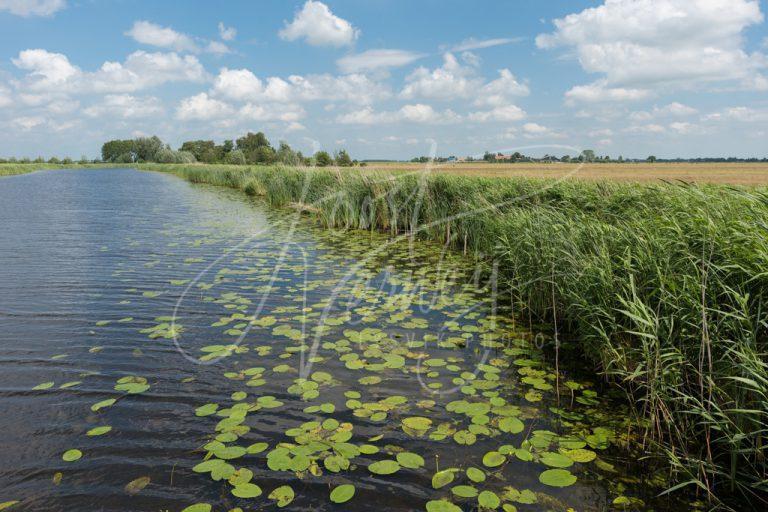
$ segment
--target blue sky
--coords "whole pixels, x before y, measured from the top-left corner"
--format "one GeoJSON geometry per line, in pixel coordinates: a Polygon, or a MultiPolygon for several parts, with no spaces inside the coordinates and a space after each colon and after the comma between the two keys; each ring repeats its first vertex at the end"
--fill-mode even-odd
{"type": "Polygon", "coordinates": [[[258,1],[0,0],[0,156],[97,156],[103,140],[157,134],[176,148],[184,139],[231,139],[249,131],[264,131],[272,141],[284,140],[304,151],[346,149],[356,158],[409,158],[436,150],[437,154],[473,155],[489,150],[565,154],[588,148],[613,156],[768,156],[768,33],[765,0],[458,1],[342,0],[315,1],[271,0],[258,1]]]}

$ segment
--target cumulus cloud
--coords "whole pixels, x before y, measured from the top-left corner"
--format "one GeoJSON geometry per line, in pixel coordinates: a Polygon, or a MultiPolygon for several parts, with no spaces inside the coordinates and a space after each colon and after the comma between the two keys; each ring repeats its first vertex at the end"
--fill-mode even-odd
{"type": "Polygon", "coordinates": [[[145,118],[163,114],[164,109],[160,100],[156,97],[151,96],[139,97],[126,94],[115,94],[113,95],[106,95],[103,100],[89,107],[84,110],[85,115],[92,117],[102,117],[132,119],[145,118]]]}
{"type": "Polygon", "coordinates": [[[293,41],[301,39],[314,46],[346,46],[352,44],[359,36],[360,31],[353,27],[351,23],[333,14],[326,4],[313,0],[308,0],[300,10],[296,12],[294,18],[290,23],[286,23],[284,28],[278,34],[284,40],[293,41]]]}
{"type": "Polygon", "coordinates": [[[620,87],[611,87],[607,85],[605,81],[601,80],[585,85],[575,86],[565,93],[566,104],[573,105],[580,103],[619,102],[637,101],[646,99],[652,95],[651,91],[647,89],[628,88],[620,87]]]}
{"type": "Polygon", "coordinates": [[[232,69],[223,68],[215,79],[212,94],[236,101],[271,101],[287,103],[292,102],[319,101],[341,101],[359,104],[366,104],[388,98],[391,94],[389,88],[362,74],[353,74],[337,76],[329,74],[307,75],[290,75],[285,79],[278,77],[268,77],[265,82],[246,69],[232,69]]]}
{"type": "Polygon", "coordinates": [[[63,9],[66,8],[66,0],[0,0],[0,11],[6,11],[12,14],[24,17],[39,16],[50,16],[63,9]]]}
{"type": "Polygon", "coordinates": [[[209,120],[216,119],[232,115],[233,109],[230,105],[219,100],[210,97],[204,92],[199,94],[183,99],[178,106],[176,110],[176,118],[183,121],[198,120],[209,120]]]}
{"type": "Polygon", "coordinates": [[[28,49],[20,52],[17,58],[11,59],[15,66],[29,72],[22,80],[16,84],[18,88],[30,92],[42,93],[73,94],[130,92],[160,85],[167,82],[184,81],[199,82],[205,80],[208,75],[196,57],[191,55],[181,56],[173,52],[167,53],[158,52],[154,53],[139,51],[130,54],[124,63],[107,61],[95,72],[86,72],[71,63],[65,55],[40,49],[28,49]]]}
{"type": "Polygon", "coordinates": [[[141,20],[134,22],[132,28],[125,33],[139,43],[163,48],[167,48],[179,51],[199,52],[199,48],[195,43],[190,36],[180,33],[168,27],[164,27],[148,21],[141,20]]]}
{"type": "Polygon", "coordinates": [[[0,108],[8,106],[12,104],[11,90],[3,85],[0,84],[0,108]]]}
{"type": "MultiPolygon", "coordinates": [[[[142,44],[183,52],[197,53],[204,52],[221,55],[231,52],[228,46],[220,41],[210,41],[200,40],[201,45],[197,43],[193,37],[179,32],[169,27],[164,27],[148,21],[141,20],[135,22],[130,30],[125,33],[136,41],[142,44]]],[[[224,28],[223,34],[234,37],[232,29],[224,28]]],[[[219,29],[221,33],[223,25],[221,23],[219,29]]]]}
{"type": "Polygon", "coordinates": [[[507,105],[505,106],[500,106],[491,110],[473,112],[468,115],[469,119],[476,122],[484,122],[495,121],[506,122],[517,121],[525,118],[526,114],[522,109],[514,105],[507,105]]]}
{"type": "Polygon", "coordinates": [[[351,124],[368,125],[403,122],[408,122],[422,124],[447,124],[457,122],[461,120],[461,116],[449,109],[442,111],[436,111],[431,105],[420,104],[409,104],[402,107],[396,111],[390,111],[376,112],[371,107],[367,107],[341,115],[336,118],[336,122],[343,124],[351,124]]]}
{"type": "Polygon", "coordinates": [[[399,95],[403,98],[410,99],[418,97],[445,100],[472,97],[482,85],[482,80],[474,74],[474,70],[470,67],[462,66],[452,53],[444,53],[442,66],[431,70],[424,67],[419,67],[406,77],[406,84],[399,95]]]}
{"type": "Polygon", "coordinates": [[[694,115],[698,113],[698,110],[694,108],[678,102],[673,102],[661,107],[656,106],[650,111],[635,111],[629,114],[630,119],[634,121],[648,121],[652,119],[663,117],[685,117],[694,115]]]}
{"type": "Polygon", "coordinates": [[[237,34],[237,30],[232,27],[227,27],[223,22],[219,22],[218,25],[219,34],[222,40],[226,41],[230,41],[234,40],[237,34]]]}
{"type": "Polygon", "coordinates": [[[518,82],[516,78],[509,69],[500,69],[498,78],[487,83],[478,91],[476,101],[473,103],[477,106],[487,106],[500,107],[508,104],[512,97],[525,96],[530,95],[530,90],[526,84],[518,82]]]}
{"type": "Polygon", "coordinates": [[[536,45],[544,49],[563,47],[572,50],[585,72],[602,74],[603,78],[592,84],[573,88],[566,96],[570,101],[626,101],[647,97],[660,88],[685,88],[708,82],[737,81],[745,85],[754,81],[760,70],[766,66],[765,56],[757,53],[749,54],[744,50],[742,33],[747,27],[763,22],[763,17],[757,0],[605,0],[605,4],[554,20],[554,33],[538,35],[536,45]]]}
{"type": "Polygon", "coordinates": [[[404,66],[424,57],[425,54],[403,50],[391,49],[374,49],[355,54],[351,54],[341,58],[336,61],[337,65],[342,72],[347,73],[365,72],[404,66]]]}

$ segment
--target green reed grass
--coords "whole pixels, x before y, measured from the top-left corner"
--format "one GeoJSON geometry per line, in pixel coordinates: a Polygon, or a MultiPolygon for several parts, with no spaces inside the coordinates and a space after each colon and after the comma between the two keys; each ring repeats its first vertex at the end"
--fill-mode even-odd
{"type": "Polygon", "coordinates": [[[768,190],[677,184],[637,185],[567,181],[559,183],[533,179],[403,175],[267,167],[145,166],[141,168],[172,171],[192,181],[230,187],[264,197],[272,206],[296,206],[310,210],[325,227],[376,229],[440,241],[482,258],[498,260],[504,287],[515,299],[515,310],[522,315],[559,324],[596,372],[625,391],[645,432],[644,441],[666,455],[676,484],[669,491],[696,486],[716,508],[763,504],[768,496],[768,472],[765,458],[768,427],[768,374],[766,331],[768,293],[768,190]]]}

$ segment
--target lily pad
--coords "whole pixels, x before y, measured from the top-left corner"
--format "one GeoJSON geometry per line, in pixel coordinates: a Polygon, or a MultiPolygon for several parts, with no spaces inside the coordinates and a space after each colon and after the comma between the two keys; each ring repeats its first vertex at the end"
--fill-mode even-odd
{"type": "Polygon", "coordinates": [[[259,496],[262,494],[262,490],[258,485],[250,483],[246,483],[234,487],[232,490],[232,494],[237,497],[244,498],[254,498],[259,496]]]}
{"type": "Polygon", "coordinates": [[[275,489],[268,495],[269,499],[275,500],[278,507],[285,507],[293,501],[295,494],[292,488],[288,485],[284,485],[279,487],[275,489]]]}
{"type": "Polygon", "coordinates": [[[355,489],[354,485],[348,484],[342,484],[333,489],[333,490],[330,494],[330,500],[334,503],[340,504],[349,501],[353,497],[355,493],[355,489]]]}
{"type": "Polygon", "coordinates": [[[554,487],[567,487],[574,484],[577,480],[577,477],[573,475],[570,471],[563,469],[552,469],[542,472],[539,476],[539,480],[542,484],[554,487]]]}
{"type": "Polygon", "coordinates": [[[187,507],[180,512],[211,512],[212,508],[210,504],[199,503],[187,507]]]}
{"type": "Polygon", "coordinates": [[[400,464],[394,461],[390,460],[384,460],[376,462],[369,465],[368,468],[370,472],[375,474],[382,475],[387,475],[392,474],[396,472],[400,469],[400,464]]]}
{"type": "Polygon", "coordinates": [[[402,452],[397,454],[396,458],[398,463],[403,467],[411,469],[417,469],[424,466],[425,462],[423,458],[419,455],[414,453],[406,452],[402,452]]]}
{"type": "Polygon", "coordinates": [[[89,430],[86,434],[88,436],[99,436],[107,433],[111,431],[113,427],[109,426],[100,426],[89,430]]]}
{"type": "Polygon", "coordinates": [[[496,451],[490,451],[485,454],[483,458],[483,464],[489,467],[496,467],[502,465],[506,461],[506,457],[500,453],[496,451]]]}
{"type": "Polygon", "coordinates": [[[448,501],[444,500],[433,500],[426,503],[426,508],[427,512],[462,512],[461,508],[448,501]]]}
{"type": "Polygon", "coordinates": [[[126,484],[125,489],[127,493],[132,495],[136,494],[145,488],[149,484],[151,480],[149,476],[142,476],[126,484]]]}
{"type": "Polygon", "coordinates": [[[66,462],[71,462],[79,460],[83,455],[81,451],[77,449],[71,449],[64,452],[62,456],[62,460],[66,462]]]}

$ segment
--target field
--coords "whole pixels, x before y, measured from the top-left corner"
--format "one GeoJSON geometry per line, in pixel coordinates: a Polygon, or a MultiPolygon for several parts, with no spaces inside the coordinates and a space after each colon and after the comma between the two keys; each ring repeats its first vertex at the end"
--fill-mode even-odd
{"type": "MultiPolygon", "coordinates": [[[[639,163],[571,164],[561,163],[543,164],[537,163],[491,164],[482,162],[434,164],[430,169],[435,173],[441,173],[470,176],[497,177],[517,177],[559,179],[606,180],[624,182],[641,182],[682,181],[690,183],[709,183],[750,185],[768,185],[768,163],[639,163]]],[[[384,171],[417,171],[425,169],[426,164],[386,162],[384,163],[369,163],[366,169],[384,171]]]]}

